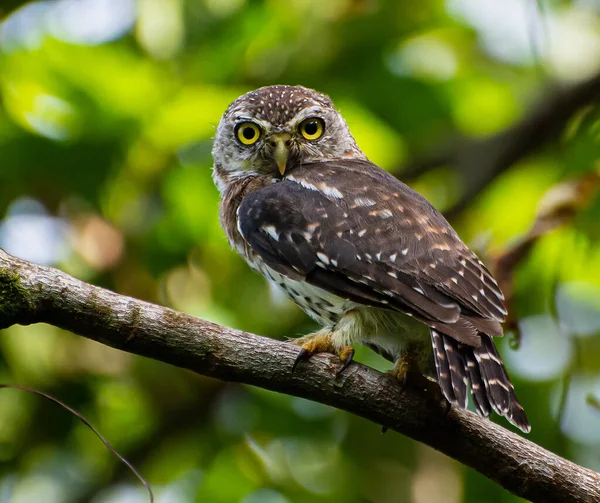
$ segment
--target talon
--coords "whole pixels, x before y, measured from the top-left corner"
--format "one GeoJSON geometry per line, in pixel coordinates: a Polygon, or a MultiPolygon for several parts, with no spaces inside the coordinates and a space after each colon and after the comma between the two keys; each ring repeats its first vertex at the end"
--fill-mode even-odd
{"type": "Polygon", "coordinates": [[[404,371],[402,374],[402,378],[400,381],[400,393],[402,394],[405,390],[409,382],[409,373],[408,371],[404,371]]]}
{"type": "Polygon", "coordinates": [[[381,429],[381,435],[385,434],[388,430],[389,428],[385,426],[382,426],[381,429]]]}
{"type": "Polygon", "coordinates": [[[339,353],[340,358],[343,363],[342,367],[336,372],[336,378],[349,367],[353,360],[355,352],[352,347],[347,347],[342,349],[339,353]]]}
{"type": "Polygon", "coordinates": [[[298,364],[302,361],[308,360],[311,356],[311,352],[306,349],[307,348],[302,347],[295,360],[292,369],[292,373],[294,372],[298,364]]]}

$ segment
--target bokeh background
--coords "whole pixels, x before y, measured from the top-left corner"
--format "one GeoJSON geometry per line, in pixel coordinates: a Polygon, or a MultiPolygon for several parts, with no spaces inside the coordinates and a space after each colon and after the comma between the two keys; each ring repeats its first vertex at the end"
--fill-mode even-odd
{"type": "MultiPolygon", "coordinates": [[[[520,132],[517,139],[531,141],[531,156],[521,147],[509,162],[492,162],[515,144],[515,138],[495,149],[485,142],[528,117],[560,85],[567,90],[600,71],[600,3],[596,0],[286,0],[2,0],[0,7],[0,246],[10,253],[43,264],[56,266],[83,280],[223,324],[281,339],[313,330],[313,323],[256,275],[229,248],[217,220],[218,195],[211,179],[211,136],[222,112],[235,97],[259,86],[277,83],[302,84],[332,95],[369,158],[411,184],[447,214],[461,235],[493,268],[501,264],[512,313],[508,335],[498,344],[532,424],[531,440],[582,465],[600,470],[600,197],[596,189],[600,164],[600,108],[592,104],[570,111],[552,139],[542,145],[534,132],[555,122],[554,115],[520,132]]],[[[0,380],[41,388],[81,411],[147,478],[161,502],[246,503],[483,503],[519,501],[481,475],[426,447],[392,432],[381,436],[379,426],[328,407],[242,385],[224,383],[108,348],[47,325],[11,328],[0,333],[0,380]]],[[[145,490],[81,423],[58,406],[17,390],[0,390],[0,502],[147,502],[145,490]]],[[[362,348],[357,359],[382,370],[389,365],[362,348]]]]}

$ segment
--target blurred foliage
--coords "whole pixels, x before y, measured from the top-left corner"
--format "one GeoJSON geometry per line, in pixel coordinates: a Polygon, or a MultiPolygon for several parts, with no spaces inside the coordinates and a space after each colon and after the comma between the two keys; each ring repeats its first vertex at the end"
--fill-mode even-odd
{"type": "MultiPolygon", "coordinates": [[[[402,176],[399,166],[458,135],[480,137],[498,132],[523,116],[550,79],[573,83],[600,70],[600,6],[593,0],[552,1],[430,0],[419,2],[384,0],[58,0],[25,2],[2,0],[0,34],[0,247],[17,256],[58,267],[89,282],[245,330],[280,338],[308,332],[314,325],[296,308],[271,289],[230,250],[217,221],[218,194],[211,181],[211,136],[223,110],[236,96],[259,86],[277,83],[302,84],[330,94],[345,115],[359,143],[372,160],[402,176]]],[[[210,380],[166,365],[116,351],[49,326],[13,327],[0,333],[1,379],[41,388],[86,414],[107,438],[146,475],[162,502],[259,503],[513,502],[518,500],[480,475],[419,444],[391,432],[382,437],[377,426],[328,407],[258,389],[210,380]]],[[[510,334],[499,344],[533,426],[531,440],[580,464],[600,470],[600,197],[594,194],[569,223],[541,237],[514,272],[514,308],[522,338],[518,351],[509,349],[510,334]]],[[[57,406],[15,390],[2,390],[0,397],[0,502],[146,502],[141,486],[83,425],[57,406]]],[[[560,141],[497,177],[454,223],[461,235],[485,257],[502,252],[532,227],[542,196],[558,184],[600,169],[600,108],[582,110],[563,132],[560,141]]],[[[449,166],[414,180],[413,185],[442,210],[459,196],[462,182],[449,166]]],[[[382,370],[388,366],[369,350],[359,349],[357,359],[382,370]]]]}

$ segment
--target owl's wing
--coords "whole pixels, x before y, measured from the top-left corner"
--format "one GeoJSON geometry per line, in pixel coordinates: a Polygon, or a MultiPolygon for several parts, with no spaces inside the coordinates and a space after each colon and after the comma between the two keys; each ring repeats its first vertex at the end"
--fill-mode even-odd
{"type": "Polygon", "coordinates": [[[269,267],[289,277],[302,280],[342,297],[361,303],[402,311],[460,341],[473,346],[480,345],[479,331],[495,337],[503,334],[500,325],[506,315],[502,294],[493,278],[480,260],[464,244],[441,214],[409,187],[368,161],[342,160],[303,165],[295,169],[282,181],[263,188],[246,196],[238,209],[238,228],[244,239],[269,267]]]}

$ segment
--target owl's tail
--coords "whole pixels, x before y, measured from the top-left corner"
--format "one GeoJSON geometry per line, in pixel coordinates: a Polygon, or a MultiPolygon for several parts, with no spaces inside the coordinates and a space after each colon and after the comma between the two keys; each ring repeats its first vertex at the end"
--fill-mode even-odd
{"type": "Polygon", "coordinates": [[[507,418],[511,423],[527,434],[531,428],[525,413],[516,396],[514,389],[491,337],[481,333],[482,342],[480,347],[472,347],[461,343],[450,337],[431,329],[431,333],[435,363],[439,385],[448,401],[463,408],[467,408],[468,400],[467,392],[469,385],[475,407],[478,413],[484,417],[488,417],[493,409],[498,414],[507,418]]]}

